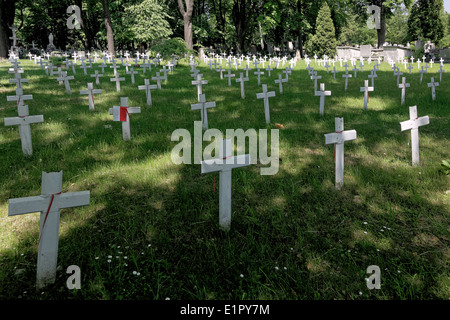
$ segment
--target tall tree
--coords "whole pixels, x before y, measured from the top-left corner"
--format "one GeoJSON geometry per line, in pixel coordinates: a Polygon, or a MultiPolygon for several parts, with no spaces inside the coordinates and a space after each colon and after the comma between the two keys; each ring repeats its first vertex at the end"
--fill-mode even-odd
{"type": "Polygon", "coordinates": [[[10,41],[9,37],[12,36],[12,31],[8,28],[13,25],[15,14],[15,4],[16,0],[0,0],[0,58],[8,58],[8,53],[10,46],[10,41]]]}
{"type": "Polygon", "coordinates": [[[193,49],[193,41],[192,24],[193,8],[194,0],[184,0],[185,5],[183,4],[183,0],[178,0],[179,11],[183,17],[184,25],[184,37],[186,45],[187,48],[191,50],[193,49]],[[185,7],[186,4],[186,9],[185,7]]]}
{"type": "Polygon", "coordinates": [[[419,36],[423,39],[429,40],[436,44],[444,37],[444,26],[441,18],[441,14],[443,10],[443,0],[418,0],[413,6],[408,21],[408,35],[410,40],[417,40],[419,36]]]}
{"type": "Polygon", "coordinates": [[[337,44],[335,32],[335,28],[331,16],[331,12],[327,2],[324,2],[321,8],[317,17],[316,27],[316,31],[315,35],[311,38],[308,44],[308,51],[310,55],[317,54],[319,57],[325,55],[329,57],[333,57],[336,53],[336,48],[337,44]]]}
{"type": "Polygon", "coordinates": [[[232,15],[233,22],[235,27],[237,40],[237,52],[241,54],[244,50],[246,37],[250,28],[252,24],[255,20],[255,16],[257,5],[258,0],[233,0],[232,15]]]}
{"type": "Polygon", "coordinates": [[[105,26],[107,35],[107,42],[108,52],[113,55],[115,55],[114,34],[112,27],[111,21],[111,17],[109,9],[109,1],[107,0],[102,0],[104,15],[105,26]]]}

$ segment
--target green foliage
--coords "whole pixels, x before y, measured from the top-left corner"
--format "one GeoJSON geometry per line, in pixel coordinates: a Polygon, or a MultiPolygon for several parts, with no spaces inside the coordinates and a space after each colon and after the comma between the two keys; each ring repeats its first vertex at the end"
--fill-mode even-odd
{"type": "Polygon", "coordinates": [[[194,51],[188,49],[183,39],[179,38],[172,38],[174,39],[161,40],[151,47],[150,56],[154,58],[158,52],[163,59],[170,59],[172,56],[172,54],[182,57],[184,56],[184,53],[192,54],[194,51]]]}
{"type": "Polygon", "coordinates": [[[450,159],[446,159],[448,160],[442,160],[441,165],[441,170],[444,174],[449,175],[450,173],[450,159]]]}
{"type": "Polygon", "coordinates": [[[365,45],[369,44],[375,46],[377,39],[377,33],[375,29],[370,29],[364,24],[358,21],[355,16],[349,17],[348,24],[342,28],[341,36],[340,34],[339,39],[339,43],[347,45],[352,44],[356,44],[365,45]]]}
{"type": "Polygon", "coordinates": [[[407,21],[407,16],[405,8],[400,7],[395,9],[394,14],[387,20],[386,25],[386,41],[395,44],[399,44],[406,45],[408,41],[407,32],[408,34],[407,21]]]}
{"type": "Polygon", "coordinates": [[[147,43],[157,39],[166,38],[172,34],[169,23],[168,24],[167,19],[171,19],[172,17],[166,13],[167,9],[162,1],[152,0],[144,0],[137,4],[131,5],[125,8],[125,13],[124,18],[126,19],[126,23],[129,29],[131,40],[135,40],[139,43],[147,43]]]}
{"type": "Polygon", "coordinates": [[[408,21],[408,40],[413,41],[421,38],[424,40],[429,40],[437,44],[439,43],[444,36],[444,26],[441,18],[441,14],[443,9],[443,0],[418,0],[412,7],[408,21]]]}
{"type": "Polygon", "coordinates": [[[333,22],[331,18],[331,12],[328,5],[325,1],[321,8],[317,17],[316,24],[316,32],[314,36],[307,42],[306,49],[308,54],[312,56],[312,55],[316,54],[320,56],[326,55],[333,58],[336,53],[336,49],[337,43],[335,35],[335,28],[333,22]]]}

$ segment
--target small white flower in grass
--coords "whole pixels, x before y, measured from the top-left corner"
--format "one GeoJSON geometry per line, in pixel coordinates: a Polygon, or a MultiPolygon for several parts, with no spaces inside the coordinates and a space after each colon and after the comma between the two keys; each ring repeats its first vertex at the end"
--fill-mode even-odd
{"type": "Polygon", "coordinates": [[[113,257],[110,255],[107,257],[110,259],[113,257]]]}
{"type": "Polygon", "coordinates": [[[133,275],[136,275],[138,273],[135,271],[133,271],[133,275]]]}
{"type": "Polygon", "coordinates": [[[363,222],[363,224],[367,225],[368,223],[367,222],[363,222]]]}
{"type": "Polygon", "coordinates": [[[360,291],[359,294],[360,295],[364,294],[360,291]]]}
{"type": "Polygon", "coordinates": [[[279,268],[278,266],[277,266],[275,266],[275,270],[277,270],[278,272],[279,268]]]}
{"type": "Polygon", "coordinates": [[[109,263],[111,263],[111,260],[109,259],[106,261],[109,263]]]}
{"type": "Polygon", "coordinates": [[[127,259],[127,256],[124,256],[124,259],[127,259]]]}
{"type": "Polygon", "coordinates": [[[124,266],[128,266],[127,262],[126,264],[125,262],[124,266]]]}
{"type": "Polygon", "coordinates": [[[151,247],[151,244],[148,244],[148,247],[151,247]]]}
{"type": "Polygon", "coordinates": [[[365,232],[364,230],[364,234],[367,234],[366,230],[365,232]]]}
{"type": "Polygon", "coordinates": [[[120,246],[117,246],[117,248],[120,248],[120,246]]]}
{"type": "Polygon", "coordinates": [[[399,273],[401,273],[401,271],[399,270],[396,271],[399,273]]]}
{"type": "Polygon", "coordinates": [[[239,277],[244,278],[244,275],[242,274],[239,275],[241,276],[239,277]]]}
{"type": "Polygon", "coordinates": [[[99,258],[100,257],[95,257],[95,260],[98,260],[99,258]]]}
{"type": "Polygon", "coordinates": [[[384,229],[380,229],[381,232],[384,232],[384,229]]]}
{"type": "Polygon", "coordinates": [[[170,298],[168,297],[166,297],[165,300],[170,300],[170,298]]]}
{"type": "Polygon", "coordinates": [[[282,268],[285,270],[287,270],[287,267],[282,268]]]}

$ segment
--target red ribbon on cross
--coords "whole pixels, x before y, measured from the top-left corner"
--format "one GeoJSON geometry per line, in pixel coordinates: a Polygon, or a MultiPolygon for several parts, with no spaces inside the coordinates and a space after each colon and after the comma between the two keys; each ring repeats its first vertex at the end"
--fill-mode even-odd
{"type": "Polygon", "coordinates": [[[45,215],[44,220],[42,227],[41,234],[39,238],[39,244],[40,244],[44,229],[48,215],[50,211],[51,207],[53,203],[54,197],[56,195],[60,195],[61,193],[60,191],[59,193],[53,194],[51,195],[51,199],[45,215]]]}
{"type": "Polygon", "coordinates": [[[126,120],[128,112],[127,108],[129,107],[121,106],[120,107],[120,121],[123,122],[127,120],[127,118],[126,120]]]}

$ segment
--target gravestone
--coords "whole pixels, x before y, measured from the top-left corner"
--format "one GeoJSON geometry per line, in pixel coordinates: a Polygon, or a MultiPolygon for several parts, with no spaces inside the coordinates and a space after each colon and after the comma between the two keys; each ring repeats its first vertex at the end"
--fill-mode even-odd
{"type": "Polygon", "coordinates": [[[331,96],[331,91],[325,91],[325,85],[326,84],[322,83],[320,85],[320,91],[315,91],[315,96],[320,96],[320,114],[323,115],[324,113],[325,97],[327,96],[331,96]]]}
{"type": "Polygon", "coordinates": [[[410,84],[408,83],[406,83],[406,78],[404,77],[402,77],[402,83],[397,86],[402,89],[401,98],[401,104],[403,105],[405,103],[406,95],[406,88],[410,87],[410,84]]]}
{"type": "Polygon", "coordinates": [[[240,83],[241,93],[241,98],[244,99],[245,99],[245,92],[244,83],[247,81],[249,81],[249,78],[247,77],[243,77],[243,73],[240,73],[240,78],[235,79],[237,83],[240,83]]]}
{"type": "Polygon", "coordinates": [[[283,83],[287,82],[288,80],[284,78],[283,80],[281,73],[280,75],[279,73],[278,78],[278,79],[273,82],[277,83],[279,86],[279,91],[281,95],[283,92],[283,83]]]}
{"type": "Polygon", "coordinates": [[[138,87],[139,90],[145,90],[146,94],[146,101],[148,106],[152,106],[151,90],[153,89],[157,89],[158,88],[157,85],[150,85],[149,80],[150,79],[144,79],[144,85],[138,87]]]}
{"type": "Polygon", "coordinates": [[[19,133],[21,141],[22,149],[24,155],[28,156],[32,156],[32,146],[31,131],[30,124],[37,123],[42,123],[44,120],[43,115],[29,116],[28,106],[24,105],[18,105],[18,117],[14,117],[4,118],[4,125],[7,126],[19,125],[19,133]]]}
{"type": "Polygon", "coordinates": [[[335,186],[339,191],[342,187],[344,182],[344,142],[356,139],[357,134],[355,130],[344,131],[344,119],[336,116],[335,121],[335,133],[325,134],[325,144],[334,144],[335,150],[335,186]]]}
{"type": "Polygon", "coordinates": [[[9,199],[8,206],[8,216],[40,212],[38,256],[37,261],[37,289],[40,289],[47,285],[55,282],[56,278],[60,216],[60,209],[77,207],[89,205],[90,197],[90,192],[86,191],[67,193],[62,193],[62,171],[58,172],[42,173],[41,195],[32,197],[12,199],[9,199]]]}
{"type": "Polygon", "coordinates": [[[89,110],[92,111],[94,110],[95,106],[94,98],[94,94],[100,94],[102,93],[101,89],[93,89],[93,83],[88,83],[88,89],[86,90],[80,90],[80,94],[87,94],[88,96],[89,110]]]}
{"type": "Polygon", "coordinates": [[[427,116],[422,117],[418,118],[417,106],[413,106],[409,107],[410,119],[411,120],[400,122],[401,127],[401,131],[411,130],[411,136],[412,158],[412,163],[414,166],[419,164],[419,139],[418,130],[420,126],[429,125],[429,117],[427,116]]]}
{"type": "Polygon", "coordinates": [[[66,90],[66,93],[70,95],[71,93],[70,83],[69,82],[70,80],[74,80],[74,77],[72,76],[67,76],[67,72],[63,72],[62,76],[56,79],[59,81],[64,81],[65,86],[66,90]]]}
{"type": "Polygon", "coordinates": [[[193,81],[192,80],[192,85],[196,85],[197,87],[198,100],[200,103],[200,96],[202,93],[202,86],[208,84],[208,81],[206,80],[202,80],[202,77],[199,73],[197,76],[197,80],[193,81]]]}
{"type": "Polygon", "coordinates": [[[231,144],[233,142],[229,139],[219,141],[219,157],[216,159],[205,160],[201,162],[201,174],[219,171],[219,222],[220,228],[226,231],[230,230],[231,222],[231,203],[232,169],[251,165],[251,160],[249,154],[233,156],[231,144]]]}
{"type": "Polygon", "coordinates": [[[365,80],[364,85],[364,87],[360,87],[360,92],[364,92],[364,110],[367,110],[367,105],[369,101],[369,93],[370,91],[374,91],[374,88],[368,86],[368,80],[365,80]]]}
{"type": "Polygon", "coordinates": [[[130,121],[129,114],[141,113],[140,107],[128,107],[128,97],[121,97],[120,99],[121,103],[120,106],[114,106],[108,110],[112,116],[113,114],[113,121],[117,122],[118,121],[122,122],[122,129],[123,141],[127,141],[131,139],[130,126],[130,121]]]}
{"type": "Polygon", "coordinates": [[[267,89],[267,85],[265,84],[262,85],[263,92],[261,93],[257,93],[257,99],[264,99],[264,105],[265,115],[265,119],[267,124],[270,123],[270,118],[269,99],[271,97],[275,97],[275,93],[274,91],[268,92],[267,89]]]}
{"type": "Polygon", "coordinates": [[[207,130],[208,128],[208,124],[207,109],[216,107],[216,102],[206,102],[205,94],[201,94],[199,103],[195,104],[191,104],[191,110],[201,110],[201,117],[202,125],[203,129],[207,130]]]}
{"type": "Polygon", "coordinates": [[[429,88],[430,87],[431,87],[432,93],[432,100],[434,101],[436,98],[436,94],[435,87],[439,86],[439,83],[438,82],[434,82],[434,77],[431,77],[431,82],[427,84],[429,88]]]}
{"type": "Polygon", "coordinates": [[[119,74],[117,73],[116,72],[115,77],[111,78],[110,77],[110,82],[116,82],[116,91],[119,92],[120,92],[121,88],[120,83],[121,81],[125,81],[125,78],[123,77],[119,77],[119,74]]]}

